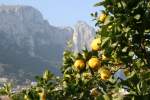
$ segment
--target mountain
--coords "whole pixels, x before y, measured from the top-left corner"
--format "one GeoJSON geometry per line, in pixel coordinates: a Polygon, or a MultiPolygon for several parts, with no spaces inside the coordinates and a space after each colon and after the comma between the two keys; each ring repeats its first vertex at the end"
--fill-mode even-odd
{"type": "Polygon", "coordinates": [[[33,79],[35,75],[38,75],[42,73],[45,69],[49,69],[54,73],[58,75],[60,75],[60,71],[58,67],[61,63],[62,59],[62,55],[64,50],[67,46],[67,42],[71,39],[73,45],[72,50],[76,52],[81,50],[80,48],[85,46],[88,48],[89,44],[95,33],[94,29],[86,23],[81,21],[77,22],[77,23],[74,28],[68,27],[63,28],[61,27],[56,27],[49,24],[47,20],[45,20],[40,12],[34,8],[30,6],[11,5],[1,5],[0,8],[0,73],[1,77],[7,77],[8,79],[12,79],[12,81],[17,80],[18,83],[23,81],[27,79],[33,79]]]}
{"type": "Polygon", "coordinates": [[[50,25],[47,20],[45,20],[39,11],[32,7],[28,6],[17,6],[19,5],[12,6],[2,5],[4,6],[0,6],[0,64],[1,64],[0,68],[3,69],[0,73],[8,77],[10,76],[13,77],[18,76],[20,72],[20,77],[23,76],[29,77],[41,73],[47,68],[51,70],[56,74],[59,74],[59,70],[55,67],[61,63],[62,52],[66,46],[66,42],[72,37],[72,32],[71,28],[67,27],[68,28],[61,28],[50,25]],[[21,75],[23,73],[26,75],[21,75]]]}
{"type": "Polygon", "coordinates": [[[95,29],[87,24],[87,23],[82,21],[78,21],[74,28],[73,39],[73,50],[76,52],[81,52],[82,49],[86,48],[90,50],[90,45],[89,45],[93,39],[95,35],[95,29]]]}

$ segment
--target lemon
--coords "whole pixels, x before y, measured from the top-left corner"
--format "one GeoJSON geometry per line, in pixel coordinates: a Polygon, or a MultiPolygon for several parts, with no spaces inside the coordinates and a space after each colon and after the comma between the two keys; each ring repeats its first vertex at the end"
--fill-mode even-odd
{"type": "Polygon", "coordinates": [[[99,21],[104,22],[107,16],[105,13],[102,13],[99,17],[99,21]]]}
{"type": "Polygon", "coordinates": [[[101,42],[100,38],[97,38],[93,40],[91,44],[91,47],[93,51],[99,51],[100,50],[100,46],[101,42]]]}
{"type": "Polygon", "coordinates": [[[81,70],[85,68],[85,64],[84,60],[79,59],[74,62],[74,66],[77,70],[81,70]]]}
{"type": "Polygon", "coordinates": [[[101,79],[103,80],[107,80],[111,77],[111,73],[109,69],[105,68],[101,68],[99,71],[101,79]]]}
{"type": "Polygon", "coordinates": [[[96,57],[92,57],[88,62],[89,67],[95,70],[97,70],[100,66],[100,60],[96,57]]]}

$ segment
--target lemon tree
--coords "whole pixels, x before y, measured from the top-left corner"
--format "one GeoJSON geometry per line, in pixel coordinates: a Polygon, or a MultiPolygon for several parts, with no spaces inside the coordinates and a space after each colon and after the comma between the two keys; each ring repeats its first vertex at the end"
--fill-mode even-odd
{"type": "Polygon", "coordinates": [[[92,14],[96,23],[95,25],[98,29],[97,34],[94,40],[89,44],[91,47],[91,51],[85,50],[77,54],[71,53],[73,54],[64,56],[64,65],[63,67],[64,79],[66,90],[66,95],[68,98],[83,99],[101,99],[130,99],[128,100],[135,99],[139,99],[146,100],[150,99],[150,57],[150,19],[149,21],[150,13],[150,0],[104,0],[96,4],[95,6],[102,6],[103,8],[102,12],[97,12],[92,14]],[[84,63],[85,65],[83,70],[77,71],[73,69],[73,64],[77,58],[84,59],[84,63]],[[86,79],[85,74],[86,72],[88,77],[91,77],[86,79]]]}
{"type": "MultiPolygon", "coordinates": [[[[106,67],[111,69],[112,74],[115,79],[115,74],[117,74],[118,70],[124,70],[122,71],[125,76],[125,78],[117,77],[118,78],[115,84],[117,86],[111,90],[114,95],[113,91],[117,91],[119,94],[119,90],[124,90],[124,98],[143,99],[149,99],[150,91],[150,84],[149,86],[150,80],[150,31],[150,19],[149,21],[150,13],[150,1],[148,0],[103,0],[103,1],[96,4],[95,6],[103,6],[104,9],[100,12],[93,13],[92,15],[96,21],[96,25],[99,29],[97,32],[97,37],[101,37],[101,54],[105,56],[105,57],[101,56],[107,60],[105,62],[101,61],[106,67]]],[[[105,71],[105,70],[102,72],[109,73],[109,71],[105,71]]],[[[111,98],[116,97],[113,95],[111,95],[111,98]]],[[[109,78],[109,74],[107,74],[109,78]]],[[[105,77],[105,74],[104,75],[103,77],[105,77]]]]}

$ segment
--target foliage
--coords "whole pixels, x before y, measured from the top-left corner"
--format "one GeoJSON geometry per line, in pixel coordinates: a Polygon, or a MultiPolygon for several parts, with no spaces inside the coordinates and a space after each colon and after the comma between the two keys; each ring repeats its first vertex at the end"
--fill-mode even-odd
{"type": "MultiPolygon", "coordinates": [[[[100,38],[101,36],[101,42],[102,53],[110,59],[106,62],[106,66],[112,67],[119,66],[119,69],[124,69],[129,74],[126,76],[126,80],[121,80],[121,81],[117,83],[119,87],[125,89],[125,87],[127,88],[129,95],[140,96],[150,95],[150,90],[149,86],[150,78],[150,38],[149,39],[150,33],[149,34],[150,28],[149,20],[150,8],[150,1],[148,0],[106,0],[104,1],[96,4],[95,6],[104,6],[104,10],[101,13],[106,15],[104,21],[98,20],[96,24],[100,29],[97,33],[100,38]]],[[[97,13],[93,14],[92,14],[95,18],[97,21],[97,13]]],[[[112,72],[115,73],[116,70],[112,72]]],[[[100,18],[102,19],[100,15],[99,20],[100,18]]]]}

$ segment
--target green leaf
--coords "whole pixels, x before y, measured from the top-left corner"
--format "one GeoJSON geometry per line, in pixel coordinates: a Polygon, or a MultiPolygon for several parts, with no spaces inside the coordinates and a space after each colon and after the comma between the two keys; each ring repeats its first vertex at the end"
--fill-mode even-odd
{"type": "Polygon", "coordinates": [[[142,15],[138,14],[133,17],[137,20],[139,20],[141,16],[142,15]]]}
{"type": "Polygon", "coordinates": [[[105,17],[104,25],[108,25],[110,23],[111,17],[112,16],[107,15],[106,19],[105,17]]]}
{"type": "Polygon", "coordinates": [[[128,55],[132,57],[134,56],[134,52],[132,51],[130,51],[128,55]]]}
{"type": "Polygon", "coordinates": [[[111,100],[109,96],[110,95],[104,94],[106,95],[103,95],[104,100],[111,100]]]}
{"type": "Polygon", "coordinates": [[[127,52],[128,47],[124,47],[122,50],[122,52],[127,52]]]}
{"type": "Polygon", "coordinates": [[[121,1],[122,5],[124,9],[128,6],[127,5],[124,1],[121,1]]]}
{"type": "Polygon", "coordinates": [[[109,41],[111,38],[110,37],[106,37],[102,39],[102,44],[101,45],[104,49],[105,47],[105,46],[109,41]]]}

